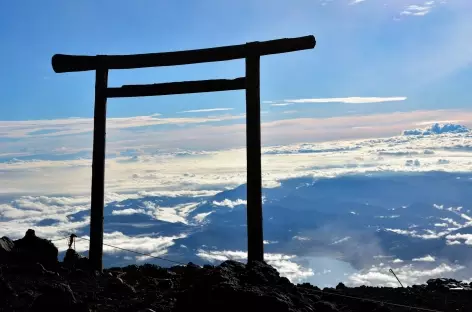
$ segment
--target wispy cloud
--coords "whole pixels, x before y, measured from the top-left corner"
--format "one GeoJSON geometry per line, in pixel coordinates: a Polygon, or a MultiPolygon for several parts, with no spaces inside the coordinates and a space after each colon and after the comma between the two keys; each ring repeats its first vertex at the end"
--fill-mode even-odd
{"type": "Polygon", "coordinates": [[[412,261],[419,262],[434,262],[436,260],[433,256],[429,255],[426,256],[412,259],[412,261]]]}
{"type": "Polygon", "coordinates": [[[299,103],[337,103],[354,104],[377,103],[387,102],[400,101],[405,101],[408,97],[345,97],[343,98],[317,98],[299,99],[285,100],[286,102],[299,103]]]}
{"type": "MultiPolygon", "coordinates": [[[[444,277],[452,277],[455,273],[465,269],[465,267],[463,266],[453,264],[441,263],[440,265],[430,268],[426,268],[404,265],[396,268],[395,273],[404,285],[424,284],[429,278],[434,278],[439,276],[444,277]]],[[[376,286],[399,287],[398,283],[394,276],[387,270],[384,267],[375,265],[370,268],[354,274],[349,277],[348,284],[355,286],[365,285],[368,286],[376,286]]]]}
{"type": "Polygon", "coordinates": [[[273,103],[275,104],[271,104],[271,106],[286,106],[293,105],[293,103],[273,103]]]}
{"type": "Polygon", "coordinates": [[[227,111],[235,109],[233,108],[212,108],[208,109],[204,109],[190,110],[178,112],[181,113],[197,113],[206,112],[223,111],[227,111]]]}
{"type": "Polygon", "coordinates": [[[354,0],[349,4],[353,5],[361,3],[365,1],[366,0],[354,0]]]}
{"type": "Polygon", "coordinates": [[[404,15],[419,16],[423,16],[429,13],[433,7],[435,3],[435,1],[427,1],[423,3],[425,4],[419,5],[409,5],[399,14],[404,15]]]}
{"type": "MultiPolygon", "coordinates": [[[[450,119],[461,118],[472,120],[472,114],[464,112],[437,111],[331,118],[299,118],[276,121],[262,124],[264,176],[263,181],[265,186],[277,185],[279,179],[315,174],[319,176],[335,176],[348,173],[362,173],[374,171],[396,171],[409,172],[445,170],[451,172],[472,171],[469,148],[472,144],[472,134],[464,133],[422,136],[402,136],[388,137],[409,128],[422,120],[436,120],[440,117],[450,119]],[[419,161],[420,166],[405,166],[405,160],[413,157],[419,161]],[[385,137],[385,139],[369,139],[350,141],[342,141],[362,137],[371,138],[372,136],[385,137]],[[368,129],[351,129],[358,124],[373,127],[368,129]],[[294,142],[309,142],[301,145],[294,142]]],[[[106,161],[106,189],[115,193],[134,193],[144,191],[164,191],[213,190],[236,186],[246,182],[245,165],[245,124],[223,126],[200,126],[189,129],[166,131],[149,131],[125,133],[122,139],[107,144],[107,151],[116,153],[115,157],[108,157],[106,161]],[[172,145],[187,146],[188,152],[180,150],[174,153],[167,153],[172,145]],[[197,153],[191,149],[206,149],[210,146],[218,151],[197,153]],[[116,151],[124,151],[121,155],[116,151]]],[[[86,194],[90,192],[91,159],[71,157],[58,160],[36,159],[34,153],[29,160],[9,160],[0,163],[0,194],[86,194]]],[[[432,238],[448,235],[455,225],[451,223],[451,228],[440,228],[438,233],[413,232],[397,229],[391,230],[399,234],[422,238],[427,237],[432,238]]],[[[47,143],[43,139],[31,138],[31,146],[39,148],[47,143]]],[[[222,201],[228,207],[239,203],[222,201]]],[[[47,145],[50,151],[54,150],[54,145],[47,145]]],[[[17,213],[9,208],[7,214],[17,213]]],[[[50,144],[64,144],[51,140],[50,144]]],[[[91,142],[83,147],[90,148],[91,142]]]]}
{"type": "MultiPolygon", "coordinates": [[[[93,131],[93,118],[67,118],[66,119],[44,120],[8,121],[0,121],[0,138],[19,138],[31,136],[40,137],[51,137],[84,133],[93,131]]],[[[165,118],[162,118],[157,114],[149,116],[141,116],[118,118],[107,118],[107,130],[112,130],[132,128],[161,125],[171,125],[196,124],[229,120],[244,118],[246,115],[226,115],[206,117],[165,118]]],[[[222,110],[224,109],[214,109],[209,111],[222,110]]],[[[231,110],[229,108],[224,110],[231,110]]]]}

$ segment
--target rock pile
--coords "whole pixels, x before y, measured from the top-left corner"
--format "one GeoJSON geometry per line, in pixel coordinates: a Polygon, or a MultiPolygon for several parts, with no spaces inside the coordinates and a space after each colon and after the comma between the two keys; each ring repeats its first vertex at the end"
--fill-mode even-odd
{"type": "Polygon", "coordinates": [[[57,265],[58,261],[58,250],[52,242],[48,240],[37,237],[34,230],[29,229],[23,238],[13,242],[13,248],[12,248],[8,258],[17,263],[31,264],[32,263],[39,263],[46,267],[53,267],[57,265]]]}
{"type": "Polygon", "coordinates": [[[57,250],[51,242],[42,240],[29,231],[17,248],[16,243],[2,238],[0,269],[0,311],[56,311],[79,312],[102,311],[145,311],[149,312],[166,311],[172,312],[189,311],[308,311],[409,311],[409,309],[381,303],[388,302],[443,311],[472,311],[471,285],[448,279],[429,280],[427,284],[404,288],[362,287],[350,288],[341,283],[335,288],[322,290],[309,284],[294,285],[287,278],[283,277],[272,267],[263,262],[255,262],[248,265],[233,261],[227,261],[217,266],[208,265],[201,267],[191,263],[187,265],[164,268],[149,264],[139,266],[133,265],[121,268],[108,268],[101,273],[88,271],[87,260],[78,256],[72,249],[67,252],[64,262],[57,262],[57,250]],[[18,259],[19,255],[33,257],[27,261],[11,262],[13,258],[18,259]],[[33,253],[45,251],[40,256],[33,253]]]}
{"type": "Polygon", "coordinates": [[[0,238],[0,260],[1,262],[5,262],[8,261],[9,256],[14,246],[14,242],[7,237],[4,237],[0,238]]]}

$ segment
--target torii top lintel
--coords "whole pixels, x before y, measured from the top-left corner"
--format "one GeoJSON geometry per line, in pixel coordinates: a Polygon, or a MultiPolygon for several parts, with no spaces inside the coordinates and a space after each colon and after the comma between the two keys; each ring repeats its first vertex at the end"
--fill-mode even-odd
{"type": "Polygon", "coordinates": [[[192,50],[169,52],[128,55],[107,55],[85,56],[57,54],[52,57],[52,67],[56,73],[84,71],[95,70],[100,67],[106,69],[127,69],[151,67],[179,65],[222,61],[245,58],[250,55],[266,55],[284,53],[315,48],[316,41],[315,37],[311,35],[297,38],[289,38],[258,42],[251,42],[245,44],[192,50]]]}

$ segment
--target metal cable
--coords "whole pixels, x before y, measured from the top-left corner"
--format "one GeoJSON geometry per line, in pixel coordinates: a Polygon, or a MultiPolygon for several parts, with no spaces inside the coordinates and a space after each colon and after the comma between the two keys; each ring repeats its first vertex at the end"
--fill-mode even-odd
{"type": "MultiPolygon", "coordinates": [[[[348,298],[358,300],[371,302],[381,304],[388,305],[405,308],[431,312],[443,312],[445,311],[426,308],[417,307],[394,303],[383,301],[377,300],[346,295],[330,292],[326,292],[321,290],[307,289],[307,290],[320,293],[322,294],[331,295],[348,298]]],[[[182,265],[188,265],[178,261],[172,260],[157,256],[154,256],[150,254],[143,253],[136,251],[128,249],[115,246],[109,244],[103,243],[103,245],[117,249],[149,257],[165,261],[182,265]]],[[[75,238],[90,241],[89,238],[77,237],[75,238]]]]}
{"type": "MultiPolygon", "coordinates": [[[[150,254],[143,253],[136,251],[119,247],[104,243],[103,244],[103,245],[117,249],[129,252],[135,253],[141,255],[146,256],[157,259],[169,262],[186,266],[187,264],[178,261],[167,259],[162,257],[156,256],[154,256],[150,254]]],[[[75,238],[80,239],[90,241],[89,239],[81,237],[77,237],[75,238]]]]}

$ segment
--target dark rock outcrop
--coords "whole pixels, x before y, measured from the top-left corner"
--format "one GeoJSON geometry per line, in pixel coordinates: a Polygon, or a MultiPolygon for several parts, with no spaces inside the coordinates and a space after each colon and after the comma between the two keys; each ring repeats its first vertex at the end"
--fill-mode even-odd
{"type": "Polygon", "coordinates": [[[427,281],[427,284],[426,289],[436,291],[462,290],[472,290],[472,289],[468,283],[463,283],[454,279],[442,278],[438,278],[436,279],[431,279],[427,281]]]}
{"type": "Polygon", "coordinates": [[[17,263],[40,263],[47,267],[55,266],[58,261],[58,249],[51,241],[37,237],[34,230],[29,229],[23,238],[18,240],[14,241],[13,255],[12,255],[17,263]]]}
{"type": "Polygon", "coordinates": [[[450,279],[431,279],[426,284],[404,288],[370,287],[363,286],[352,288],[340,283],[334,288],[321,289],[308,283],[295,285],[265,262],[256,262],[245,264],[234,261],[226,261],[217,266],[208,265],[201,267],[192,263],[185,265],[165,268],[149,264],[106,269],[102,274],[77,267],[80,257],[71,249],[67,253],[63,263],[57,263],[55,270],[49,269],[42,263],[53,262],[55,253],[48,241],[39,239],[29,231],[19,244],[21,248],[14,246],[7,252],[24,257],[32,255],[45,262],[35,262],[23,260],[16,262],[0,263],[0,311],[56,311],[79,312],[101,311],[110,312],[128,311],[169,312],[194,311],[238,311],[307,312],[366,311],[385,312],[410,310],[389,303],[432,310],[461,312],[472,311],[471,288],[469,284],[450,279]],[[45,248],[47,256],[42,258],[35,254],[45,248]]]}
{"type": "MultiPolygon", "coordinates": [[[[187,311],[192,309],[210,311],[244,311],[248,310],[287,311],[312,311],[312,307],[319,298],[315,295],[307,292],[303,295],[298,289],[285,278],[280,276],[278,272],[272,267],[263,262],[255,262],[250,265],[246,265],[233,261],[227,261],[211,270],[199,269],[196,273],[194,268],[190,268],[194,279],[192,284],[186,284],[187,288],[177,296],[175,311],[187,311]]],[[[333,304],[331,310],[325,309],[324,311],[337,311],[333,304]]]]}
{"type": "Polygon", "coordinates": [[[31,308],[31,311],[39,312],[46,311],[67,311],[76,310],[77,302],[75,297],[69,285],[60,283],[51,283],[53,284],[48,284],[41,287],[41,293],[34,301],[31,308]]]}
{"type": "Polygon", "coordinates": [[[64,265],[69,268],[75,268],[77,269],[90,270],[88,258],[84,257],[83,257],[77,253],[74,249],[69,248],[66,252],[66,253],[63,260],[64,265]]]}
{"type": "Polygon", "coordinates": [[[336,286],[336,290],[345,290],[347,288],[344,283],[340,283],[336,286]]]}
{"type": "Polygon", "coordinates": [[[14,242],[7,237],[4,237],[0,238],[0,263],[3,262],[9,261],[11,256],[11,253],[14,247],[14,242]]]}

